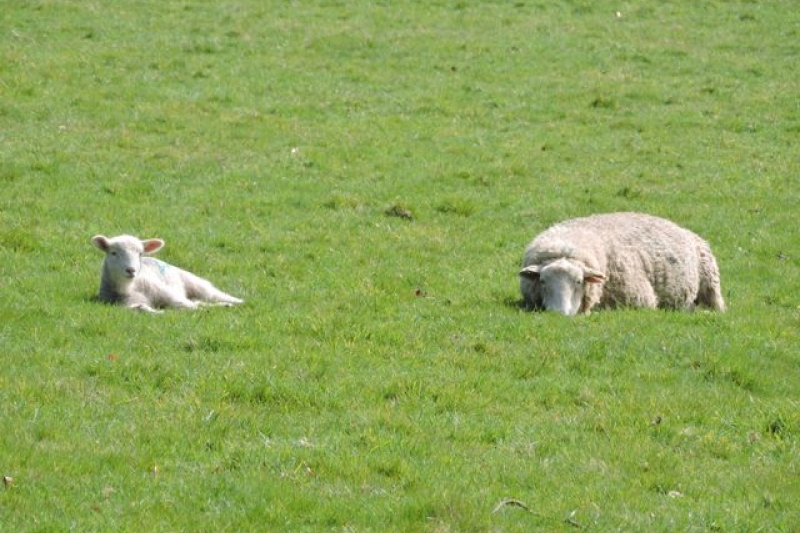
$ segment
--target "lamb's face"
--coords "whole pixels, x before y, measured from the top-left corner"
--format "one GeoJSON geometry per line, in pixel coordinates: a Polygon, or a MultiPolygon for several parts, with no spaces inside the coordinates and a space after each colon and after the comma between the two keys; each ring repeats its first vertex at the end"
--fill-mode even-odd
{"type": "Polygon", "coordinates": [[[148,253],[153,253],[162,247],[164,243],[158,239],[151,239],[143,241],[135,237],[125,235],[109,239],[103,236],[95,236],[92,241],[99,249],[105,253],[104,269],[105,275],[109,276],[114,283],[119,284],[129,283],[141,273],[141,255],[148,253]]]}
{"type": "Polygon", "coordinates": [[[138,240],[125,240],[111,243],[106,253],[106,262],[110,273],[117,279],[134,279],[141,270],[141,256],[144,251],[143,247],[138,240]]]}
{"type": "Polygon", "coordinates": [[[563,260],[558,260],[541,268],[539,272],[539,284],[544,307],[548,310],[556,311],[567,316],[574,316],[580,311],[585,289],[584,271],[581,267],[569,261],[563,260]]]}

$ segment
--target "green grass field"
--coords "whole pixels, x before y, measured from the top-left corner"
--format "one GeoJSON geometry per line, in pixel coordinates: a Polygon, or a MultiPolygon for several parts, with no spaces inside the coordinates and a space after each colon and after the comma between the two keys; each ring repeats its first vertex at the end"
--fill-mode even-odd
{"type": "Polygon", "coordinates": [[[622,2],[569,0],[390,2],[5,0],[0,5],[0,471],[0,530],[22,532],[182,532],[215,531],[370,532],[797,532],[800,522],[800,156],[800,11],[793,1],[622,2]],[[709,239],[720,263],[728,312],[603,311],[574,319],[520,310],[517,273],[523,249],[534,235],[560,219],[613,210],[644,211],[672,219],[709,239]],[[89,241],[95,233],[161,237],[168,243],[158,257],[198,273],[247,302],[243,307],[148,315],[94,302],[102,256],[89,241]]]}

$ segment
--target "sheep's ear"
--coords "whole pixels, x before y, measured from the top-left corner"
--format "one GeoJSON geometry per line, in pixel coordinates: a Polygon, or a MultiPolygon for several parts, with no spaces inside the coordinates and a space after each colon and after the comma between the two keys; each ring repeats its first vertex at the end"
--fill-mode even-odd
{"type": "Polygon", "coordinates": [[[109,244],[108,240],[105,236],[101,235],[95,235],[90,241],[99,249],[104,252],[107,252],[109,244]]]}
{"type": "Polygon", "coordinates": [[[594,269],[586,268],[584,271],[584,281],[588,283],[599,283],[605,281],[606,278],[604,274],[594,269]]]}
{"type": "Polygon", "coordinates": [[[519,273],[521,277],[532,280],[539,280],[540,269],[541,269],[540,265],[531,265],[522,269],[519,273]]]}
{"type": "Polygon", "coordinates": [[[142,241],[143,248],[145,253],[151,254],[156,252],[162,248],[165,244],[163,240],[159,239],[148,239],[142,241]]]}

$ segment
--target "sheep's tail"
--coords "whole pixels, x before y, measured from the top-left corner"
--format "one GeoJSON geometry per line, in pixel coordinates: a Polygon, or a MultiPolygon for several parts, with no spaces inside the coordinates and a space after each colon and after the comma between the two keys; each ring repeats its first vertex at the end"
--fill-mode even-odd
{"type": "Polygon", "coordinates": [[[700,279],[698,295],[695,303],[717,311],[725,311],[726,307],[722,294],[719,269],[717,262],[708,244],[704,242],[699,246],[700,268],[700,279]]]}

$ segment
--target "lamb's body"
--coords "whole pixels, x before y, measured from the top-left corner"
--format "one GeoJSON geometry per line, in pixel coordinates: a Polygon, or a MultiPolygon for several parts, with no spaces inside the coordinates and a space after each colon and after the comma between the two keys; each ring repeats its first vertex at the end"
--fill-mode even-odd
{"type": "Polygon", "coordinates": [[[110,238],[99,235],[92,239],[93,244],[106,254],[103,264],[98,299],[104,302],[118,304],[148,312],[159,312],[158,309],[172,307],[192,309],[204,304],[231,305],[242,303],[244,301],[219,290],[208,281],[182,269],[151,257],[142,257],[143,254],[156,253],[165,243],[159,239],[142,240],[126,235],[110,238]]]}
{"type": "Polygon", "coordinates": [[[718,266],[707,242],[692,232],[662,218],[636,213],[611,213],[569,220],[552,226],[534,239],[526,249],[521,270],[521,290],[527,306],[556,310],[568,315],[587,313],[594,307],[631,307],[689,309],[699,305],[723,312],[725,306],[721,292],[718,266]],[[552,278],[559,290],[544,289],[542,281],[552,278]]]}

